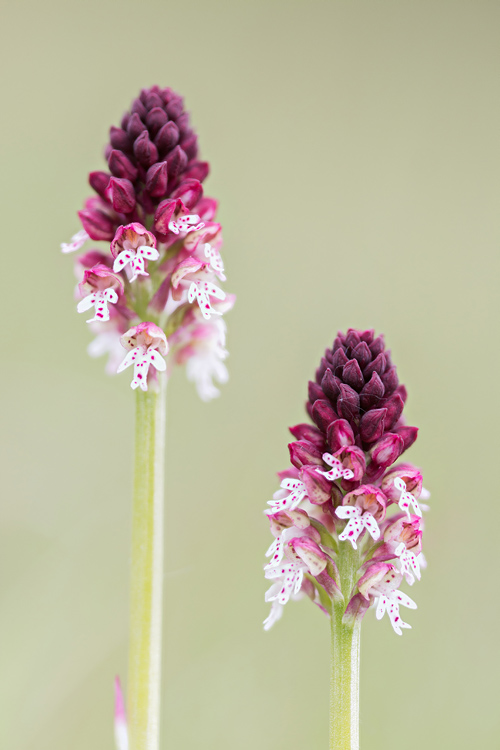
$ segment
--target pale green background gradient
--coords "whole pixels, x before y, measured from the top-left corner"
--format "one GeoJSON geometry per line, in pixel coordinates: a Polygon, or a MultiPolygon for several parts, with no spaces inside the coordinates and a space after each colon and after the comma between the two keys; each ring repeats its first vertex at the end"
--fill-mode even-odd
{"type": "Polygon", "coordinates": [[[59,245],[78,229],[76,213],[89,193],[87,172],[104,167],[102,152],[109,131],[141,88],[158,82],[182,92],[200,138],[202,156],[213,164],[206,192],[219,198],[229,290],[239,295],[236,309],[228,315],[231,378],[219,401],[203,405],[180,370],[171,380],[168,411],[168,471],[163,728],[162,749],[265,750],[327,748],[329,643],[328,622],[310,602],[289,603],[282,621],[267,635],[260,626],[268,610],[261,568],[270,537],[262,509],[277,486],[275,472],[287,465],[287,426],[302,420],[307,381],[339,328],[370,327],[384,333],[409,393],[407,417],[422,430],[408,457],[422,467],[433,499],[426,537],[427,571],[412,592],[420,608],[407,614],[413,628],[399,638],[370,612],[362,628],[362,750],[500,748],[498,693],[499,356],[498,317],[499,255],[499,2],[445,2],[164,2],[30,1],[4,4],[0,52],[2,76],[1,166],[2,244],[2,501],[0,515],[0,747],[4,750],[112,750],[113,675],[126,676],[129,531],[134,400],[128,373],[112,379],[84,352],[91,335],[75,310],[72,259],[59,255],[59,245]]]}

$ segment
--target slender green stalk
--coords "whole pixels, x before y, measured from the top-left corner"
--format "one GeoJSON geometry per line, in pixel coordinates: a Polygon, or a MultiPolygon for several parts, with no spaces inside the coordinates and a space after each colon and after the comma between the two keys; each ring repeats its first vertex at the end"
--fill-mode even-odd
{"type": "Polygon", "coordinates": [[[356,580],[356,572],[360,564],[359,552],[353,549],[350,543],[340,543],[339,552],[336,559],[340,575],[341,588],[345,601],[335,601],[332,606],[331,629],[331,661],[330,718],[330,750],[359,750],[359,675],[360,653],[360,623],[353,624],[343,624],[342,619],[351,591],[356,580]]]}
{"type": "Polygon", "coordinates": [[[135,457],[131,568],[131,604],[128,691],[128,721],[130,750],[159,750],[159,723],[160,701],[163,570],[163,524],[165,437],[165,414],[166,378],[165,373],[158,373],[159,391],[155,393],[151,387],[147,392],[137,391],[136,414],[135,457]]]}

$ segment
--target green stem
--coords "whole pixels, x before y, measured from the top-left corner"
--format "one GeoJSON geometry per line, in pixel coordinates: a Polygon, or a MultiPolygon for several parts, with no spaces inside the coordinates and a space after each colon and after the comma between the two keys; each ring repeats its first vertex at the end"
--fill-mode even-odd
{"type": "Polygon", "coordinates": [[[159,390],[155,393],[151,387],[147,392],[137,391],[136,413],[135,460],[132,531],[131,574],[131,604],[128,691],[128,725],[130,750],[159,750],[159,728],[161,664],[163,562],[163,518],[164,488],[166,375],[158,372],[159,390]]]}
{"type": "Polygon", "coordinates": [[[353,549],[348,541],[340,543],[336,560],[340,575],[341,590],[345,601],[334,601],[332,605],[331,630],[331,661],[330,718],[330,750],[359,750],[359,675],[360,653],[360,623],[346,625],[342,620],[353,587],[357,579],[356,574],[360,564],[359,551],[353,549]]]}

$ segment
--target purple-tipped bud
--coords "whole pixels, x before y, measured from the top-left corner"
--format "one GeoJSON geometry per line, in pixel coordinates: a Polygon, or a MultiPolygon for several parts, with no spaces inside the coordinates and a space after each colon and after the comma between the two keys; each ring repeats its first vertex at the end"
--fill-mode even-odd
{"type": "Polygon", "coordinates": [[[106,189],[109,183],[110,177],[109,173],[101,171],[94,171],[89,174],[88,180],[90,185],[101,198],[106,198],[106,189]]]}
{"type": "Polygon", "coordinates": [[[147,169],[158,160],[158,150],[154,143],[150,140],[148,132],[145,129],[135,141],[133,149],[135,157],[141,166],[147,169]]]}
{"type": "Polygon", "coordinates": [[[173,216],[176,206],[176,200],[172,199],[167,199],[159,204],[154,217],[154,230],[162,234],[167,234],[169,230],[168,225],[173,216]]]}
{"type": "Polygon", "coordinates": [[[382,375],[386,368],[387,364],[386,357],[382,351],[371,363],[367,365],[363,373],[366,381],[370,376],[371,378],[372,373],[376,372],[380,375],[382,375]]]}
{"type": "Polygon", "coordinates": [[[395,425],[399,419],[403,411],[404,405],[403,399],[401,397],[398,393],[395,393],[384,401],[384,407],[386,410],[385,426],[386,430],[391,430],[395,425]]]}
{"type": "Polygon", "coordinates": [[[380,438],[384,432],[384,427],[388,412],[388,408],[383,408],[379,409],[373,409],[365,413],[361,419],[359,428],[361,439],[368,444],[374,442],[380,438]]]}
{"type": "Polygon", "coordinates": [[[151,135],[154,137],[168,121],[168,116],[161,106],[157,106],[152,108],[146,115],[146,124],[151,135]]]}
{"type": "Polygon", "coordinates": [[[178,144],[179,138],[179,130],[175,122],[169,121],[163,126],[162,126],[157,135],[155,142],[159,151],[162,156],[168,153],[178,144]]]}
{"type": "Polygon", "coordinates": [[[106,198],[112,205],[116,212],[126,214],[130,213],[134,210],[136,203],[136,199],[133,185],[129,180],[112,177],[106,190],[106,198]]]}
{"type": "Polygon", "coordinates": [[[355,440],[354,433],[350,424],[344,419],[339,419],[328,426],[327,433],[327,443],[331,452],[333,454],[342,449],[343,447],[353,445],[355,440]]]}
{"type": "Polygon", "coordinates": [[[309,401],[312,405],[316,400],[324,398],[324,393],[320,386],[316,383],[312,381],[309,381],[308,386],[308,395],[309,401]]]}
{"type": "Polygon", "coordinates": [[[323,475],[316,471],[316,468],[311,466],[304,466],[301,470],[299,475],[307,490],[307,494],[310,502],[316,505],[320,505],[330,500],[332,495],[332,485],[323,475]]]}
{"type": "Polygon", "coordinates": [[[146,189],[151,197],[161,197],[165,195],[167,189],[168,179],[168,171],[167,164],[164,160],[163,162],[158,162],[152,165],[148,170],[146,177],[146,189]]]}
{"type": "Polygon", "coordinates": [[[386,469],[399,458],[404,449],[404,442],[402,437],[394,433],[388,433],[376,443],[370,451],[370,455],[373,463],[381,469],[386,469]]]}
{"type": "Polygon", "coordinates": [[[105,240],[109,241],[113,239],[115,231],[115,224],[111,218],[98,210],[86,209],[77,213],[84,229],[92,240],[96,241],[105,240]]]}
{"type": "Polygon", "coordinates": [[[131,116],[128,122],[127,129],[127,133],[132,141],[133,142],[144,132],[148,129],[140,117],[145,117],[145,113],[134,112],[131,116]]]}
{"type": "Polygon", "coordinates": [[[362,389],[360,395],[360,404],[362,409],[366,411],[370,409],[378,406],[385,393],[385,388],[380,377],[377,372],[374,372],[369,380],[362,389]]]}
{"type": "Polygon", "coordinates": [[[112,150],[109,159],[109,166],[113,175],[120,178],[127,179],[133,182],[137,177],[138,171],[127,156],[123,152],[116,150],[112,150]]]}
{"type": "Polygon", "coordinates": [[[323,466],[322,453],[315,445],[304,440],[303,440],[288,444],[291,462],[296,468],[300,469],[304,466],[311,465],[323,466]]]}
{"type": "Polygon", "coordinates": [[[403,439],[404,445],[403,451],[405,451],[416,441],[418,434],[418,428],[411,426],[403,426],[396,429],[395,432],[397,434],[403,439]]]}
{"type": "Polygon", "coordinates": [[[338,419],[338,416],[332,407],[329,401],[325,400],[316,400],[313,405],[312,410],[312,418],[322,432],[326,432],[330,424],[338,419]]]}
{"type": "Polygon", "coordinates": [[[316,427],[307,423],[303,423],[290,428],[289,429],[292,435],[298,440],[307,440],[323,451],[324,447],[324,437],[322,432],[316,427]]]}
{"type": "Polygon", "coordinates": [[[130,151],[132,146],[132,142],[129,136],[123,129],[112,126],[110,129],[110,144],[112,149],[116,149],[122,151],[130,151]]]}
{"type": "Polygon", "coordinates": [[[326,396],[333,402],[331,403],[336,403],[337,399],[340,394],[340,388],[341,382],[339,378],[333,375],[331,368],[327,368],[321,380],[321,388],[326,396]]]}
{"type": "Polygon", "coordinates": [[[194,161],[189,163],[185,173],[185,178],[196,179],[201,182],[205,180],[209,173],[210,167],[208,162],[198,161],[194,161]]]}
{"type": "Polygon", "coordinates": [[[181,147],[178,144],[167,157],[168,173],[174,181],[186,168],[188,160],[187,156],[181,147]]]}
{"type": "Polygon", "coordinates": [[[357,360],[362,371],[367,365],[368,365],[372,358],[371,352],[366,342],[362,341],[354,347],[351,353],[352,357],[357,360]]]}
{"type": "Polygon", "coordinates": [[[203,188],[200,182],[194,179],[187,180],[184,180],[172,194],[172,198],[180,199],[186,208],[190,210],[196,205],[203,195],[203,188]]]}
{"type": "Polygon", "coordinates": [[[347,362],[342,371],[342,381],[348,385],[356,391],[360,391],[364,384],[364,380],[363,375],[357,360],[353,358],[347,362]]]}
{"type": "Polygon", "coordinates": [[[339,416],[347,420],[352,423],[357,421],[359,417],[360,400],[359,395],[353,388],[346,384],[342,383],[340,387],[340,394],[337,403],[337,409],[339,416]]]}

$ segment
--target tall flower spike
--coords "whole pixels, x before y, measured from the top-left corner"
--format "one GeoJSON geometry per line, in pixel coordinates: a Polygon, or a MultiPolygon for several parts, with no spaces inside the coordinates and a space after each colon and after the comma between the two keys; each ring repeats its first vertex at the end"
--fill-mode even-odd
{"type": "Polygon", "coordinates": [[[197,135],[193,131],[181,97],[170,89],[156,86],[143,90],[122,118],[119,128],[112,125],[105,153],[107,170],[90,172],[88,181],[95,194],[87,199],[78,214],[82,228],[60,249],[64,253],[77,253],[75,268],[78,284],[77,312],[93,311],[87,323],[95,337],[88,347],[90,357],[107,356],[106,372],[112,375],[133,367],[131,386],[136,392],[136,440],[131,567],[131,594],[127,724],[119,683],[116,687],[116,740],[118,750],[145,748],[159,750],[159,728],[163,552],[163,492],[165,449],[165,399],[167,379],[176,365],[185,365],[187,378],[194,383],[200,398],[207,401],[220,394],[216,385],[228,381],[225,315],[232,307],[236,299],[218,286],[226,279],[221,255],[222,229],[216,218],[217,200],[203,195],[203,183],[209,172],[209,164],[199,159],[197,135]],[[98,245],[78,254],[89,239],[98,245]]]}
{"type": "Polygon", "coordinates": [[[291,467],[279,473],[280,487],[264,512],[270,521],[273,541],[266,553],[265,578],[274,581],[264,598],[273,606],[263,625],[267,631],[280,619],[289,600],[306,595],[331,619],[332,647],[331,748],[358,749],[358,692],[359,644],[361,621],[372,604],[378,620],[386,613],[397,635],[411,627],[400,618],[400,606],[415,609],[417,604],[398,588],[405,578],[410,585],[420,578],[421,540],[422,534],[420,498],[423,492],[421,471],[408,463],[395,463],[417,438],[417,428],[405,425],[403,411],[407,396],[406,388],[401,384],[382,336],[375,337],[374,332],[349,329],[346,334],[339,333],[331,349],[327,349],[313,380],[309,384],[306,408],[313,424],[301,423],[289,429],[295,440],[289,444],[291,467]]]}

